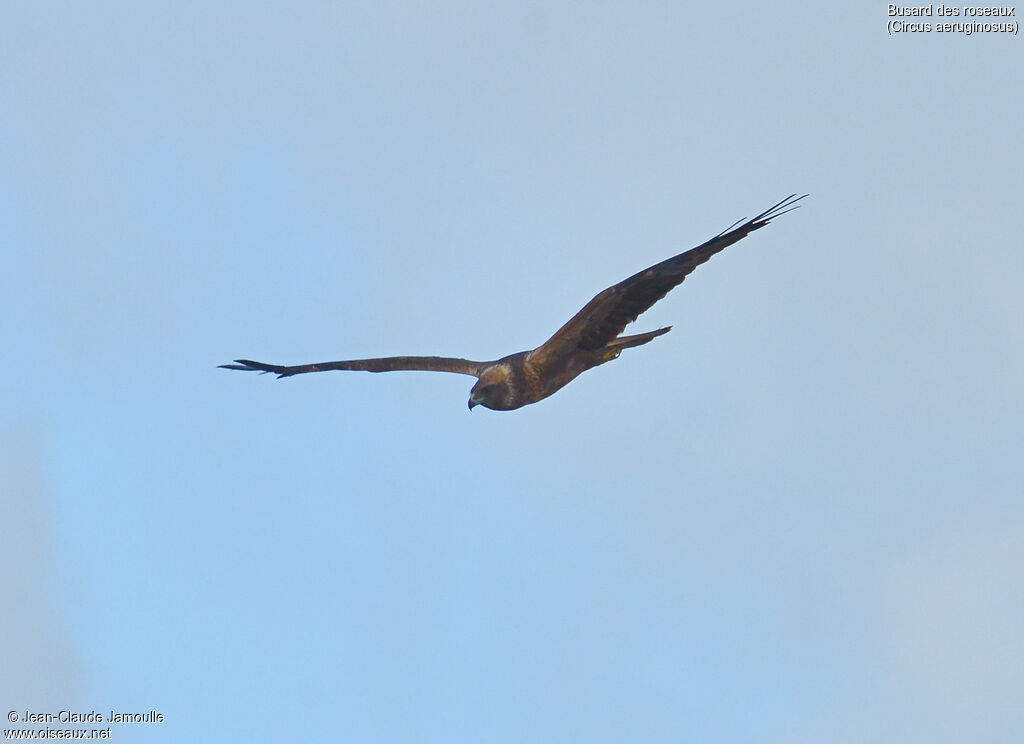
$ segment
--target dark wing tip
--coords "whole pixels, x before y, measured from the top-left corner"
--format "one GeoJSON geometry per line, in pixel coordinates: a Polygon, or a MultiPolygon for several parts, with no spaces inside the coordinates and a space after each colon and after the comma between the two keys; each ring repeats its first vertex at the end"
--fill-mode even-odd
{"type": "Polygon", "coordinates": [[[798,196],[795,192],[784,199],[764,212],[752,219],[751,222],[758,226],[767,224],[772,220],[799,207],[798,202],[810,195],[808,194],[798,196]]]}
{"type": "Polygon", "coordinates": [[[719,238],[736,229],[749,232],[760,228],[768,224],[773,220],[799,207],[797,203],[808,196],[809,194],[799,196],[795,193],[785,198],[765,211],[750,219],[740,219],[714,237],[719,238]]]}
{"type": "Polygon", "coordinates": [[[285,368],[277,365],[269,365],[245,359],[236,359],[233,364],[218,365],[218,368],[245,371],[254,371],[261,374],[276,373],[278,378],[285,377],[289,375],[285,368]]]}
{"type": "Polygon", "coordinates": [[[218,368],[247,371],[261,371],[261,365],[250,360],[240,359],[236,359],[233,364],[218,365],[218,368]]]}

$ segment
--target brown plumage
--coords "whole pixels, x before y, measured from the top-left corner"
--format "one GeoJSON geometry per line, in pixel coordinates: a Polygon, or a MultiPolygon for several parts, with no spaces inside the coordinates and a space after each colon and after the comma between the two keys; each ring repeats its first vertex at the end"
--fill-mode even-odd
{"type": "Polygon", "coordinates": [[[460,358],[409,356],[327,362],[294,366],[273,365],[249,360],[235,360],[235,364],[220,365],[227,369],[276,373],[280,377],[330,370],[358,370],[376,372],[407,370],[439,371],[470,375],[478,378],[469,398],[469,408],[480,405],[496,410],[512,410],[544,399],[563,387],[584,371],[617,358],[623,349],[642,345],[671,330],[671,326],[631,336],[619,336],[625,327],[683,281],[695,268],[719,252],[792,209],[801,198],[794,194],[753,218],[738,222],[704,244],[654,265],[599,293],[540,347],[487,362],[478,362],[460,358]]]}

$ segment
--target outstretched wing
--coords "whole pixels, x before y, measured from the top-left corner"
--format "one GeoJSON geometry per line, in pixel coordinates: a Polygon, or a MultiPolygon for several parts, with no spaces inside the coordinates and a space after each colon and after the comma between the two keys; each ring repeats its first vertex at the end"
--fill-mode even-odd
{"type": "Polygon", "coordinates": [[[244,359],[235,360],[234,364],[220,365],[220,368],[278,374],[279,378],[305,373],[335,370],[351,370],[375,372],[398,371],[432,371],[456,373],[477,377],[487,364],[466,359],[429,356],[400,356],[369,359],[336,361],[292,366],[273,365],[244,359]]]}
{"type": "Polygon", "coordinates": [[[781,215],[796,208],[795,204],[804,197],[793,194],[750,220],[738,222],[719,235],[697,247],[654,265],[599,293],[535,353],[541,360],[576,349],[599,349],[615,339],[628,325],[680,283],[697,267],[725,248],[737,242],[781,215]]]}

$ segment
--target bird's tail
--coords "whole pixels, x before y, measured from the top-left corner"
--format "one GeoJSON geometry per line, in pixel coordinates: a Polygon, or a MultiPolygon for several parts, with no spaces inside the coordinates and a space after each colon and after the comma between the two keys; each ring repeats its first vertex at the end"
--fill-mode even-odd
{"type": "Polygon", "coordinates": [[[647,343],[657,337],[666,333],[673,328],[669,326],[652,331],[640,334],[619,337],[608,343],[608,347],[618,350],[639,346],[647,343]]]}

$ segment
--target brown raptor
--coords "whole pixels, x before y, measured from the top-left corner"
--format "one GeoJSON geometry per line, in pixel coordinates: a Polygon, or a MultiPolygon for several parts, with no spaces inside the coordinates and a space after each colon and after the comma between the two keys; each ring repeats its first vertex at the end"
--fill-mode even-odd
{"type": "Polygon", "coordinates": [[[750,220],[742,220],[703,244],[652,266],[599,293],[545,343],[533,350],[519,352],[494,361],[481,362],[458,358],[427,356],[403,356],[327,362],[293,366],[282,366],[241,359],[222,368],[275,373],[280,377],[330,370],[360,370],[374,372],[405,370],[441,371],[475,376],[477,380],[470,393],[469,408],[479,405],[496,410],[513,410],[546,398],[565,386],[583,372],[618,357],[623,349],[639,346],[671,330],[671,326],[635,335],[619,336],[625,327],[679,284],[697,267],[719,252],[792,209],[806,195],[798,197],[793,194],[750,220]]]}

